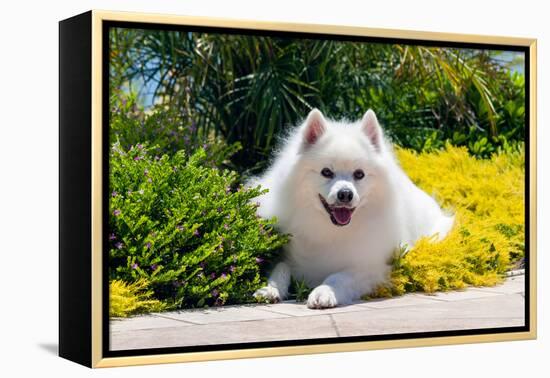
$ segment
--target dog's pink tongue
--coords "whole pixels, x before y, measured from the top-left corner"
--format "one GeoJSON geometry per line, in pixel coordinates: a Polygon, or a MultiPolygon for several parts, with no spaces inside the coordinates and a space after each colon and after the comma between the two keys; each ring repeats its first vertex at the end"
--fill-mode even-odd
{"type": "Polygon", "coordinates": [[[343,207],[338,207],[333,209],[333,213],[334,217],[339,224],[341,225],[345,225],[349,223],[351,219],[352,211],[351,209],[343,207]]]}

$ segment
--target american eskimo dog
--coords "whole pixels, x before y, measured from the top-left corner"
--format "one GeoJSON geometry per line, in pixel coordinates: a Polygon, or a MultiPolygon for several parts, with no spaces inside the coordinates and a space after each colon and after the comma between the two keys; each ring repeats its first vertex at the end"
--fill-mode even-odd
{"type": "Polygon", "coordinates": [[[374,112],[369,109],[360,121],[353,123],[331,121],[325,118],[319,110],[315,109],[309,113],[304,123],[293,131],[277,154],[271,166],[263,176],[251,181],[249,185],[259,185],[270,190],[257,199],[259,203],[258,214],[266,218],[277,217],[280,231],[291,234],[291,239],[285,248],[283,260],[275,266],[269,277],[267,286],[256,291],[255,295],[275,303],[287,297],[291,276],[304,281],[313,289],[308,298],[307,307],[317,309],[328,308],[349,303],[370,292],[387,279],[390,271],[389,262],[395,250],[403,245],[411,246],[422,236],[444,237],[453,225],[453,217],[445,214],[435,200],[415,185],[396,162],[391,145],[386,139],[374,112]]]}

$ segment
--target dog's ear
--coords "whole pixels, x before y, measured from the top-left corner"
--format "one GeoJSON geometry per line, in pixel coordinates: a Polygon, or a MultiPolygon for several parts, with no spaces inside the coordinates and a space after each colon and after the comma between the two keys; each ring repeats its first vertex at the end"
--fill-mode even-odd
{"type": "Polygon", "coordinates": [[[383,133],[378,121],[376,115],[372,109],[369,109],[364,115],[362,119],[361,124],[362,129],[365,133],[374,147],[379,152],[383,149],[383,133]]]}
{"type": "Polygon", "coordinates": [[[319,110],[315,108],[309,114],[305,122],[304,141],[306,145],[314,145],[326,130],[326,121],[323,115],[319,110]]]}

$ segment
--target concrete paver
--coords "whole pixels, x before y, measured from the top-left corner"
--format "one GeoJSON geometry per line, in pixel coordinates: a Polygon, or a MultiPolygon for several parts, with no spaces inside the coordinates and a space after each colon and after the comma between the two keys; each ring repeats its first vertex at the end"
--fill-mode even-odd
{"type": "Polygon", "coordinates": [[[216,323],[186,327],[181,327],[150,329],[137,329],[131,332],[112,332],[111,337],[111,350],[193,346],[199,345],[225,344],[266,341],[305,339],[309,338],[313,335],[318,338],[338,337],[337,333],[333,326],[329,315],[308,317],[271,319],[252,321],[242,321],[222,323],[216,323]]]}
{"type": "Polygon", "coordinates": [[[195,324],[204,324],[221,323],[241,321],[259,320],[268,319],[287,317],[287,315],[263,311],[259,309],[257,305],[240,305],[238,306],[215,307],[213,308],[176,311],[155,314],[155,315],[170,319],[183,321],[195,324]]]}
{"type": "Polygon", "coordinates": [[[243,305],[204,309],[186,310],[152,314],[124,319],[111,319],[110,324],[110,350],[122,350],[201,345],[241,343],[262,341],[293,340],[347,336],[392,334],[523,326],[525,321],[524,315],[525,303],[525,276],[520,275],[507,278],[505,283],[494,287],[470,288],[465,290],[432,295],[418,294],[408,294],[401,297],[357,302],[351,305],[322,310],[309,310],[305,304],[290,301],[274,304],[243,305]]]}

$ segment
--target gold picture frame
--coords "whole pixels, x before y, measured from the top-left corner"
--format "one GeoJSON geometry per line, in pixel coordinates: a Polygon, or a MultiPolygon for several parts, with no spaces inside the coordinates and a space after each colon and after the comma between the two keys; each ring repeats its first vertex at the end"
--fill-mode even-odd
{"type": "Polygon", "coordinates": [[[330,25],[284,23],[153,14],[117,12],[94,10],[60,23],[60,162],[61,166],[60,237],[60,355],[90,367],[105,367],[274,356],[457,344],[535,339],[537,334],[536,279],[536,184],[537,44],[536,39],[444,33],[330,25]],[[104,103],[104,50],[105,26],[107,22],[123,22],[143,24],[179,25],[284,32],[291,32],[422,41],[525,47],[528,73],[528,99],[529,129],[528,172],[529,203],[528,254],[528,330],[517,332],[369,341],[273,347],[111,357],[104,356],[104,311],[105,307],[103,246],[104,228],[102,212],[106,193],[103,179],[105,156],[103,144],[104,103]],[[70,190],[67,180],[78,169],[85,169],[82,187],[90,189],[84,193],[70,190]],[[78,223],[68,215],[68,208],[78,203],[84,203],[86,221],[78,223]],[[72,133],[88,147],[83,151],[72,150],[63,144],[76,137],[72,133]],[[71,155],[77,159],[80,153],[88,154],[85,160],[71,168],[71,155]],[[81,65],[81,71],[72,73],[71,61],[81,65]],[[81,241],[67,240],[69,232],[76,237],[86,235],[81,241]],[[89,125],[79,125],[81,131],[75,130],[75,122],[89,122],[89,125]],[[84,93],[85,97],[75,95],[74,85],[79,85],[77,92],[84,93]],[[73,270],[86,270],[86,274],[76,275],[73,270]],[[70,243],[78,243],[78,248],[69,249],[70,243]],[[67,109],[76,108],[82,110],[76,114],[67,109]],[[67,319],[79,317],[76,324],[67,319]],[[90,294],[79,294],[88,290],[90,294]],[[69,254],[79,253],[80,257],[69,254]]]}

